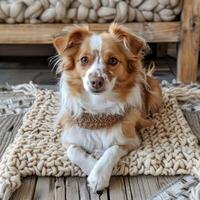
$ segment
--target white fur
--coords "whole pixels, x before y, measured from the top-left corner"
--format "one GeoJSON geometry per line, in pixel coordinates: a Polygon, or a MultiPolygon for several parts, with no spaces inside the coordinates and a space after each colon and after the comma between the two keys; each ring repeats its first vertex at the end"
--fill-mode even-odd
{"type": "Polygon", "coordinates": [[[111,91],[109,90],[101,95],[97,95],[86,92],[83,93],[81,97],[74,97],[71,93],[67,85],[67,79],[69,78],[66,74],[62,74],[60,81],[60,85],[61,105],[59,115],[60,118],[67,110],[69,113],[73,113],[75,117],[80,115],[82,113],[83,109],[83,108],[89,112],[94,114],[101,113],[115,114],[119,114],[123,113],[125,106],[128,104],[138,108],[142,108],[142,100],[140,88],[137,84],[134,88],[133,88],[131,93],[127,100],[127,102],[123,103],[117,102],[115,94],[111,91]]]}
{"type": "Polygon", "coordinates": [[[143,102],[142,98],[141,89],[139,85],[135,85],[132,89],[132,92],[131,90],[130,94],[127,99],[127,104],[132,106],[133,107],[138,108],[136,109],[142,110],[142,105],[143,107],[142,102],[143,102]]]}
{"type": "MultiPolygon", "coordinates": [[[[128,145],[134,149],[140,145],[140,141],[138,137],[128,138],[123,135],[122,129],[122,125],[119,123],[113,126],[109,129],[97,129],[93,130],[81,128],[76,125],[72,126],[66,130],[64,129],[61,139],[61,141],[65,147],[66,144],[71,144],[67,151],[68,158],[74,163],[81,167],[81,169],[88,175],[88,181],[93,191],[101,190],[108,186],[113,167],[116,165],[120,158],[128,152],[119,146],[128,145]],[[87,153],[94,153],[102,156],[98,161],[87,153]]],[[[117,100],[116,95],[112,90],[116,80],[109,81],[107,76],[103,71],[104,65],[100,54],[99,53],[89,69],[86,73],[85,77],[82,77],[83,83],[85,90],[80,97],[73,96],[67,84],[67,80],[71,78],[63,73],[60,80],[61,106],[59,115],[61,118],[66,111],[70,113],[75,117],[79,116],[85,110],[90,113],[95,114],[99,113],[120,114],[124,112],[124,108],[128,105],[142,109],[142,101],[141,90],[139,85],[134,86],[126,102],[122,103],[117,100]],[[90,92],[88,85],[88,77],[90,73],[96,73],[100,76],[103,76],[106,82],[106,89],[103,93],[96,95],[90,92]]],[[[91,48],[100,52],[102,44],[100,36],[94,35],[90,39],[91,48]]]]}
{"type": "Polygon", "coordinates": [[[121,124],[117,124],[110,128],[108,133],[108,129],[86,130],[88,129],[81,128],[76,125],[72,126],[71,128],[64,131],[62,135],[61,141],[63,145],[68,144],[73,144],[68,148],[67,153],[68,157],[71,161],[79,166],[88,175],[88,182],[90,186],[94,192],[103,189],[108,186],[111,174],[112,174],[112,170],[116,164],[117,164],[121,157],[128,153],[128,150],[122,149],[122,145],[128,145],[132,146],[132,150],[140,146],[140,140],[137,136],[133,138],[128,138],[123,135],[122,128],[121,124]],[[98,161],[86,152],[93,153],[100,156],[100,158],[98,161]]]}
{"type": "Polygon", "coordinates": [[[68,87],[67,82],[67,75],[63,73],[60,80],[60,101],[61,99],[60,106],[60,111],[58,117],[58,118],[62,117],[62,116],[66,111],[70,113],[73,113],[74,116],[78,116],[82,113],[82,109],[80,105],[80,99],[77,98],[72,95],[68,87]]]}
{"type": "Polygon", "coordinates": [[[72,145],[68,148],[67,153],[68,157],[71,161],[79,166],[88,175],[88,182],[90,186],[94,192],[101,190],[108,186],[111,174],[114,167],[118,162],[122,156],[126,155],[129,152],[120,146],[127,145],[131,145],[133,149],[139,147],[140,143],[140,139],[137,137],[132,138],[128,138],[123,135],[122,130],[121,124],[115,124],[110,130],[106,129],[89,130],[81,128],[76,125],[73,126],[69,129],[64,131],[62,135],[61,142],[62,140],[63,145],[71,143],[72,145]],[[102,155],[98,161],[86,152],[93,153],[102,155]]]}
{"type": "Polygon", "coordinates": [[[102,48],[102,39],[100,35],[94,34],[93,34],[90,39],[90,47],[92,51],[95,51],[96,50],[100,52],[102,48]]]}
{"type": "Polygon", "coordinates": [[[113,88],[114,84],[114,80],[110,82],[109,81],[107,76],[103,71],[103,70],[105,67],[101,57],[97,56],[94,61],[92,65],[90,67],[86,72],[84,77],[82,77],[83,83],[83,85],[85,89],[87,92],[91,92],[90,89],[89,84],[90,86],[89,76],[92,74],[96,74],[94,75],[100,76],[104,78],[106,88],[104,89],[109,90],[111,90],[113,88]]]}
{"type": "MultiPolygon", "coordinates": [[[[107,128],[91,130],[78,127],[78,125],[74,125],[66,130],[64,130],[62,134],[61,141],[63,145],[67,144],[71,144],[76,146],[70,146],[67,151],[68,158],[74,163],[81,167],[81,169],[88,175],[88,180],[89,184],[93,191],[97,191],[103,189],[108,186],[113,167],[115,166],[121,157],[128,153],[119,146],[127,145],[131,145],[133,149],[138,147],[140,144],[140,139],[137,137],[132,138],[128,138],[123,135],[122,129],[122,125],[120,123],[111,127],[108,132],[107,128]],[[86,152],[93,153],[102,155],[98,161],[86,152]]],[[[92,95],[86,92],[82,96],[81,98],[77,98],[72,96],[66,84],[65,75],[61,79],[61,84],[62,100],[61,113],[67,110],[67,109],[71,111],[76,115],[80,114],[82,112],[82,108],[85,108],[88,112],[97,113],[101,111],[109,113],[119,113],[123,110],[125,105],[116,101],[115,97],[112,93],[104,94],[103,96],[99,95],[92,95]]],[[[127,104],[128,103],[135,106],[140,106],[141,102],[140,89],[137,85],[133,90],[133,92],[127,100],[127,104]]]]}
{"type": "Polygon", "coordinates": [[[121,124],[117,124],[115,125],[109,129],[109,133],[107,129],[99,129],[91,130],[78,127],[78,125],[74,125],[63,132],[61,139],[61,140],[63,144],[68,143],[78,145],[84,148],[87,152],[92,153],[97,151],[98,152],[103,152],[114,144],[119,145],[131,145],[135,146],[138,144],[139,140],[138,138],[128,138],[123,135],[121,124]]]}
{"type": "Polygon", "coordinates": [[[84,150],[79,146],[74,145],[70,145],[67,150],[67,155],[70,160],[75,164],[81,167],[81,168],[86,174],[90,174],[90,173],[94,167],[97,161],[95,158],[94,158],[89,154],[84,151],[86,150],[84,150]]]}
{"type": "Polygon", "coordinates": [[[94,192],[101,190],[109,186],[109,183],[113,168],[117,164],[121,157],[122,157],[128,153],[128,151],[117,145],[114,145],[107,149],[102,156],[96,163],[94,167],[90,173],[87,179],[89,184],[91,188],[94,192]]]}

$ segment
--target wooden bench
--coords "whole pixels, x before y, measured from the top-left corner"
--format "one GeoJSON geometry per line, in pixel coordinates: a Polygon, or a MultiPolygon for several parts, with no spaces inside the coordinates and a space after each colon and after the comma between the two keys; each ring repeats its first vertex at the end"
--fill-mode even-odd
{"type": "MultiPolygon", "coordinates": [[[[155,43],[164,42],[178,42],[179,46],[177,62],[177,80],[181,81],[185,83],[196,82],[197,78],[198,59],[199,51],[200,29],[200,0],[184,0],[183,4],[183,8],[181,16],[181,20],[176,22],[154,22],[134,23],[130,23],[124,24],[134,32],[142,36],[149,42],[157,42],[155,43]]],[[[60,34],[64,27],[71,26],[71,24],[5,24],[0,24],[0,44],[50,44],[55,36],[60,34]]],[[[104,31],[108,29],[109,24],[87,24],[90,30],[95,31],[104,31]]]]}

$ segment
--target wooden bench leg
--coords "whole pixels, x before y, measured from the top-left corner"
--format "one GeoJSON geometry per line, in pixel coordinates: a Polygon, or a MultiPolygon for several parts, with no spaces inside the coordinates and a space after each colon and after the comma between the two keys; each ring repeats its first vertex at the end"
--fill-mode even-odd
{"type": "Polygon", "coordinates": [[[181,28],[180,35],[181,33],[180,41],[177,65],[178,63],[178,75],[177,79],[183,83],[187,83],[196,82],[197,78],[198,64],[199,46],[200,26],[200,0],[184,0],[183,9],[181,19],[181,28]]]}

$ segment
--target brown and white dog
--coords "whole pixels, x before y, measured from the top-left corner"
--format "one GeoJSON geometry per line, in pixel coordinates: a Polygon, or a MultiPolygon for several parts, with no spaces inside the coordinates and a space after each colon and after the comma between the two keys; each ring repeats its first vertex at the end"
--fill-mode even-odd
{"type": "Polygon", "coordinates": [[[137,129],[151,125],[150,121],[146,119],[149,112],[155,112],[161,104],[161,91],[158,81],[145,73],[141,63],[142,56],[142,52],[146,47],[145,41],[141,38],[131,33],[122,26],[115,24],[111,24],[108,32],[104,32],[100,34],[90,32],[86,27],[76,27],[65,36],[56,38],[54,42],[54,45],[60,57],[61,61],[59,68],[61,75],[60,83],[61,105],[59,116],[59,122],[63,127],[63,131],[61,140],[63,145],[67,148],[67,155],[70,160],[81,168],[88,176],[87,181],[94,192],[101,190],[108,187],[113,168],[124,155],[133,150],[139,147],[141,143],[140,138],[137,134],[137,129]],[[103,113],[109,116],[114,115],[121,115],[124,117],[112,126],[96,129],[89,129],[81,127],[77,124],[75,119],[79,118],[84,112],[94,115],[103,113]],[[90,153],[99,153],[100,151],[101,156],[98,160],[90,155],[90,153]],[[128,112],[124,110],[129,108],[128,112]]]}

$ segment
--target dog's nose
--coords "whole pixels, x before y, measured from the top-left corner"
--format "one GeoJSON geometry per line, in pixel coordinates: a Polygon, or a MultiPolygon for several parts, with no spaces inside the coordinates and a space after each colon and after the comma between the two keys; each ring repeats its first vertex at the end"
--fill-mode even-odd
{"type": "Polygon", "coordinates": [[[104,85],[104,78],[100,76],[94,76],[90,77],[90,83],[92,88],[96,90],[97,90],[101,89],[104,85]]]}

